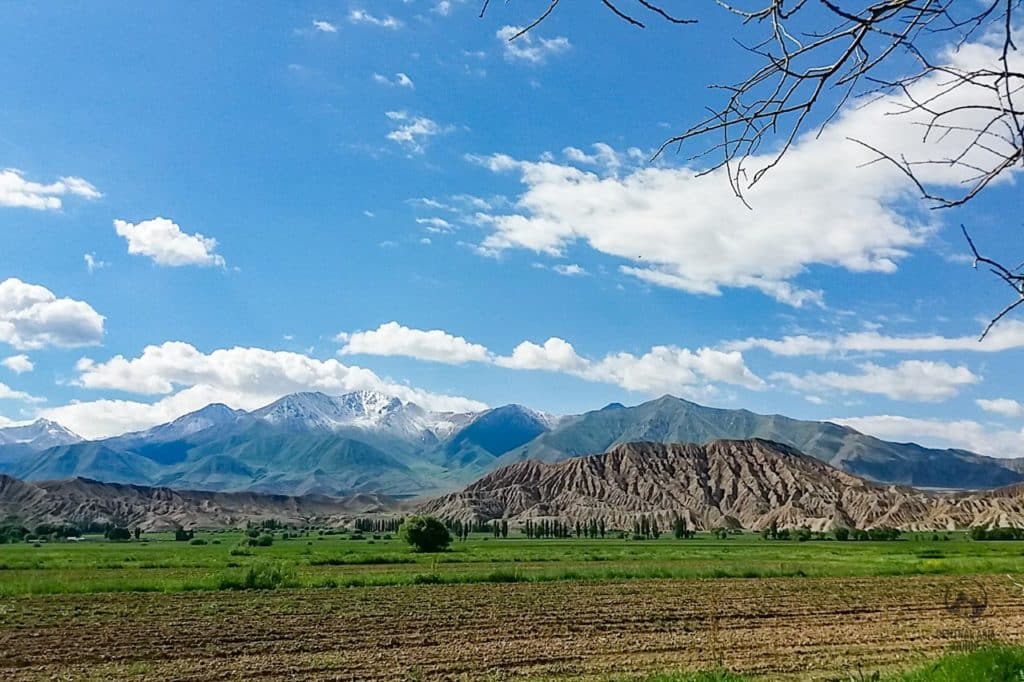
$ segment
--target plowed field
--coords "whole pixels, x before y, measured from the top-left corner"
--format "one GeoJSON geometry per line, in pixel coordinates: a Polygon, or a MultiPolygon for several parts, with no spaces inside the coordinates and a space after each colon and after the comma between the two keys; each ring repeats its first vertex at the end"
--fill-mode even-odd
{"type": "Polygon", "coordinates": [[[1024,591],[1007,577],[916,576],[910,577],[683,580],[447,585],[164,594],[134,593],[10,597],[0,602],[0,678],[7,680],[48,679],[340,679],[353,680],[590,677],[725,666],[733,670],[778,678],[823,679],[914,664],[949,650],[965,635],[992,637],[1019,644],[1024,636],[1024,591]],[[946,606],[962,584],[985,601],[968,615],[946,606]]]}

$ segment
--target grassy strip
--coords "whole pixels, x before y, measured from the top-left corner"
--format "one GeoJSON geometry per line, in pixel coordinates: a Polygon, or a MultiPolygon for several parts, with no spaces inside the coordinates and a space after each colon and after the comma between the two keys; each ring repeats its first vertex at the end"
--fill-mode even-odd
{"type": "MultiPolygon", "coordinates": [[[[852,680],[866,680],[878,682],[1019,682],[1024,679],[1024,648],[1005,645],[993,645],[970,652],[951,654],[908,671],[888,675],[860,676],[848,678],[852,680]]],[[[663,674],[646,677],[615,677],[614,682],[753,682],[756,678],[739,675],[724,671],[704,671],[663,674]]]]}
{"type": "MultiPolygon", "coordinates": [[[[781,567],[777,569],[738,568],[734,570],[663,566],[587,567],[552,569],[519,567],[484,570],[385,571],[375,572],[329,572],[328,568],[345,564],[323,564],[321,570],[298,572],[295,566],[286,562],[255,560],[236,569],[220,570],[190,570],[116,575],[111,572],[91,571],[71,577],[58,571],[28,574],[0,582],[0,595],[136,592],[175,592],[253,589],[272,589],[280,587],[335,588],[352,587],[459,584],[672,579],[744,579],[824,577],[834,575],[826,571],[808,571],[795,567],[781,567]],[[277,572],[289,576],[287,581],[251,581],[247,576],[267,564],[274,566],[277,572]]],[[[919,575],[925,574],[940,575],[948,572],[928,567],[911,570],[900,569],[872,571],[870,576],[919,575]]]]}

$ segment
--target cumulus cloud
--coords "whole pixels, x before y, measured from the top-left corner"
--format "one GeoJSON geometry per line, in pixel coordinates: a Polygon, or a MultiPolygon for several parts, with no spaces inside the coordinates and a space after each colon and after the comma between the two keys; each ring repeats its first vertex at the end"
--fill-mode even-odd
{"type": "Polygon", "coordinates": [[[468,342],[465,338],[449,334],[442,330],[421,330],[408,328],[393,321],[381,325],[375,330],[354,332],[350,334],[342,333],[336,338],[345,344],[338,353],[342,355],[363,354],[385,356],[405,356],[423,360],[439,362],[447,364],[463,364],[469,362],[487,362],[489,355],[488,350],[481,345],[468,342]]]}
{"type": "Polygon", "coordinates": [[[34,364],[31,360],[28,355],[22,354],[7,357],[0,362],[5,367],[9,370],[17,374],[27,373],[34,370],[34,364]]]}
{"type": "Polygon", "coordinates": [[[375,390],[415,403],[427,409],[461,411],[484,409],[484,404],[468,398],[434,393],[383,379],[368,369],[346,365],[334,359],[321,360],[299,353],[240,347],[221,349],[206,354],[185,342],[170,341],[159,345],[147,346],[139,357],[129,358],[118,355],[104,362],[84,358],[78,362],[76,384],[84,388],[122,391],[142,395],[165,396],[155,402],[107,399],[74,403],[40,411],[41,415],[59,422],[86,437],[94,438],[145,428],[168,421],[213,402],[221,402],[239,409],[255,409],[289,393],[300,391],[318,391],[335,394],[356,390],[375,390]]]}
{"type": "Polygon", "coordinates": [[[981,454],[998,457],[1020,457],[1024,451],[1024,430],[994,430],[973,420],[955,420],[921,419],[890,415],[878,415],[846,418],[834,418],[830,420],[876,437],[901,442],[912,441],[935,447],[948,447],[965,449],[981,454]]]}
{"type": "Polygon", "coordinates": [[[724,343],[723,348],[743,351],[759,348],[781,356],[823,355],[838,352],[944,352],[952,351],[997,352],[1024,347],[1024,321],[1010,320],[1002,323],[991,330],[984,340],[978,341],[978,335],[951,337],[936,335],[889,336],[874,331],[853,333],[834,336],[816,336],[802,335],[786,336],[779,339],[751,338],[724,343]]]}
{"type": "Polygon", "coordinates": [[[76,347],[101,343],[104,329],[104,317],[96,312],[89,304],[69,298],[59,298],[45,287],[24,282],[15,277],[0,282],[0,340],[20,350],[32,350],[50,346],[63,347],[76,347]]]}
{"type": "Polygon", "coordinates": [[[157,217],[134,224],[123,220],[114,220],[115,231],[128,242],[128,254],[148,256],[158,265],[175,267],[191,265],[225,267],[225,259],[215,252],[217,245],[216,239],[198,233],[190,234],[184,233],[177,224],[167,218],[157,217]]]}
{"type": "Polygon", "coordinates": [[[978,383],[981,379],[964,366],[952,366],[947,363],[911,360],[904,361],[893,367],[886,367],[867,362],[859,366],[859,374],[845,374],[837,372],[809,373],[798,375],[786,372],[776,372],[769,377],[773,380],[785,382],[797,390],[812,393],[832,391],[879,394],[895,400],[939,401],[955,396],[962,387],[978,383]]]}
{"type": "MultiPolygon", "coordinates": [[[[910,250],[924,243],[938,219],[922,211],[915,186],[892,164],[874,163],[876,154],[850,140],[865,139],[895,156],[911,159],[947,158],[965,147],[960,131],[923,140],[915,114],[889,116],[900,105],[884,99],[851,103],[819,137],[816,130],[797,139],[782,162],[744,194],[753,211],[732,196],[725,168],[699,176],[700,167],[657,167],[628,163],[629,156],[567,148],[564,163],[549,155],[537,161],[521,160],[502,154],[470,158],[495,173],[516,173],[524,188],[511,211],[479,213],[478,223],[490,230],[480,245],[483,254],[518,248],[557,256],[579,241],[598,251],[623,260],[619,272],[651,284],[703,295],[719,295],[723,288],[752,288],[791,306],[821,304],[822,292],[799,285],[799,277],[815,264],[856,272],[893,273],[910,250]]],[[[964,159],[964,165],[937,164],[918,166],[923,181],[932,186],[960,186],[975,159],[964,159]]],[[[943,76],[920,80],[911,93],[921,102],[939,98],[943,109],[957,106],[959,96],[978,96],[963,89],[944,94],[943,76]]],[[[998,51],[976,45],[948,57],[963,69],[975,68],[998,60],[998,51]]],[[[770,163],[772,155],[754,157],[748,165],[755,169],[770,163]]],[[[970,119],[954,123],[972,128],[970,119]]]]}
{"type": "Polygon", "coordinates": [[[396,143],[415,154],[422,154],[425,150],[426,143],[430,138],[448,133],[454,129],[450,126],[442,125],[431,119],[421,116],[414,116],[405,111],[388,111],[385,115],[395,126],[393,130],[386,135],[386,139],[396,143]]]}
{"type": "Polygon", "coordinates": [[[45,402],[45,399],[37,397],[25,392],[13,389],[0,381],[0,400],[11,400],[23,402],[34,403],[45,402]]]}
{"type": "Polygon", "coordinates": [[[524,62],[529,64],[538,65],[544,63],[548,57],[563,53],[569,50],[571,45],[566,37],[560,36],[553,38],[546,38],[536,35],[532,31],[524,34],[513,40],[511,38],[521,31],[523,27],[515,26],[505,26],[497,31],[496,36],[502,45],[505,60],[511,62],[524,62]]]}
{"type": "Polygon", "coordinates": [[[344,355],[358,354],[400,356],[457,364],[479,362],[516,370],[539,370],[568,374],[588,381],[613,384],[629,390],[653,394],[675,392],[693,395],[706,393],[708,382],[721,382],[758,390],[765,387],[765,382],[746,367],[741,353],[702,348],[695,351],[674,346],[656,346],[639,356],[628,353],[615,353],[596,360],[580,356],[568,341],[553,336],[542,344],[525,341],[516,346],[510,355],[502,356],[480,345],[441,330],[422,331],[405,327],[395,322],[388,322],[374,331],[339,335],[339,340],[345,344],[339,352],[344,355]]]}
{"type": "Polygon", "coordinates": [[[325,20],[314,20],[312,24],[315,31],[327,33],[337,33],[338,30],[336,26],[330,22],[325,20]]]}
{"type": "Polygon", "coordinates": [[[977,399],[975,402],[980,408],[988,412],[1001,415],[1005,417],[1015,418],[1024,417],[1024,404],[1012,399],[1004,398],[996,399],[977,399]]]}
{"type": "Polygon", "coordinates": [[[53,183],[43,184],[26,180],[22,171],[11,168],[0,170],[0,206],[19,207],[41,210],[60,210],[62,206],[62,196],[71,195],[91,200],[101,198],[102,194],[90,182],[78,177],[62,177],[53,183]]]}
{"type": "Polygon", "coordinates": [[[403,24],[401,21],[389,15],[379,17],[369,13],[361,9],[353,9],[348,16],[349,21],[354,24],[362,24],[369,25],[396,30],[402,28],[403,24]]]}

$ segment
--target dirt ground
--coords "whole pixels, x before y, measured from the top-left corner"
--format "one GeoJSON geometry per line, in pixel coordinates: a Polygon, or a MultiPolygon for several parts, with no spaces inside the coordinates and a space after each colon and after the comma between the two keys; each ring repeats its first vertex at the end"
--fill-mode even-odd
{"type": "Polygon", "coordinates": [[[1024,637],[1024,589],[1002,575],[971,578],[915,576],[886,578],[653,581],[459,585],[169,594],[139,593],[20,597],[0,601],[0,678],[7,680],[53,679],[304,679],[373,680],[429,679],[598,678],[608,675],[723,667],[778,679],[850,679],[851,674],[914,664],[952,649],[966,639],[991,638],[1020,643],[1024,637]]]}

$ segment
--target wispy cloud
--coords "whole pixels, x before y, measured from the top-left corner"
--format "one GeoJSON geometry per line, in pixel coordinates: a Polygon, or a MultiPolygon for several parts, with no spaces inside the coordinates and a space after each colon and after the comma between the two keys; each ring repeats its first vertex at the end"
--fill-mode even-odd
{"type": "Polygon", "coordinates": [[[534,65],[543,64],[549,57],[568,51],[571,47],[570,41],[565,37],[546,38],[536,35],[531,31],[521,35],[513,40],[512,38],[523,29],[518,26],[505,26],[497,31],[496,36],[501,43],[504,57],[508,62],[522,62],[534,65]]]}
{"type": "Polygon", "coordinates": [[[354,24],[362,24],[369,25],[396,30],[402,28],[403,22],[389,15],[385,15],[379,17],[369,13],[361,9],[353,9],[348,16],[349,21],[354,24]]]}

